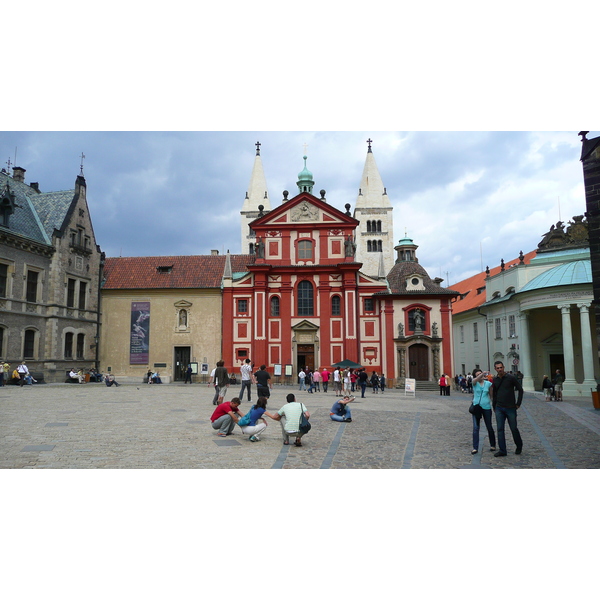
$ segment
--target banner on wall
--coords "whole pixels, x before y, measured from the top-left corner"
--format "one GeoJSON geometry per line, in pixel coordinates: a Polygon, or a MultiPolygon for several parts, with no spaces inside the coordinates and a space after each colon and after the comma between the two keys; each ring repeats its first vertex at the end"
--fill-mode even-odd
{"type": "Polygon", "coordinates": [[[130,343],[130,364],[148,364],[149,358],[150,302],[131,302],[131,320],[130,343]]]}

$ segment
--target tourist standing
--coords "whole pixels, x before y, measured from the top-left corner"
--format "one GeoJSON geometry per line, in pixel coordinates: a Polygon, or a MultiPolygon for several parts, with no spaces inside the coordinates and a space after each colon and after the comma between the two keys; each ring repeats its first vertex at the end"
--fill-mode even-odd
{"type": "Polygon", "coordinates": [[[492,383],[493,388],[492,405],[496,416],[497,426],[499,451],[493,455],[498,457],[507,455],[507,450],[505,436],[505,423],[507,420],[516,446],[515,454],[521,454],[523,443],[517,424],[517,410],[521,405],[523,397],[523,389],[515,376],[505,371],[502,361],[497,361],[493,364],[497,374],[492,383]],[[518,398],[515,400],[515,389],[518,393],[518,398]]]}

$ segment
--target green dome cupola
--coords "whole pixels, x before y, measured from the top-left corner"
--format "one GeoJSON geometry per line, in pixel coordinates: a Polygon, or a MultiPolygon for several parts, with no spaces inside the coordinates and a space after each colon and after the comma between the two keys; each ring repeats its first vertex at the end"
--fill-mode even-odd
{"type": "Polygon", "coordinates": [[[312,194],[313,186],[314,186],[313,175],[307,168],[306,164],[307,156],[303,156],[304,162],[304,167],[302,171],[298,174],[298,179],[297,183],[298,187],[300,193],[307,192],[312,194]]]}

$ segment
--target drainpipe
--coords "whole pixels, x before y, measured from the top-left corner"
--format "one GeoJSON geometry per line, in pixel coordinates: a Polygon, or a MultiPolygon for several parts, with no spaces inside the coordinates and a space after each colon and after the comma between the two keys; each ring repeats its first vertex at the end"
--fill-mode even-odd
{"type": "Polygon", "coordinates": [[[479,306],[478,308],[477,306],[477,310],[480,315],[485,317],[486,321],[485,323],[486,339],[487,354],[488,362],[488,372],[491,372],[491,367],[489,366],[491,363],[490,358],[489,341],[489,337],[487,323],[487,318],[488,314],[486,313],[482,313],[479,306]]]}
{"type": "Polygon", "coordinates": [[[95,339],[96,344],[95,347],[95,368],[98,373],[99,371],[99,353],[100,331],[101,299],[101,291],[103,280],[103,271],[106,257],[104,252],[102,252],[100,259],[98,279],[97,306],[96,332],[95,339]]]}

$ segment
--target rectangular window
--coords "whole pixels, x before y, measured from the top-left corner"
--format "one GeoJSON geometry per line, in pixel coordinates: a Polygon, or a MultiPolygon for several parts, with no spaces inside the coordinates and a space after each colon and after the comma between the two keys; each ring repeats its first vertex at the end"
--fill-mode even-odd
{"type": "Polygon", "coordinates": [[[512,337],[516,337],[515,315],[509,315],[509,336],[512,337]]]}
{"type": "Polygon", "coordinates": [[[501,334],[501,319],[499,318],[495,318],[495,339],[501,339],[502,335],[501,334]]]}
{"type": "Polygon", "coordinates": [[[79,285],[79,309],[83,311],[86,307],[86,294],[87,286],[86,282],[80,282],[79,285]]]}
{"type": "MultiPolygon", "coordinates": [[[[459,329],[460,333],[460,343],[464,343],[464,326],[461,325],[459,329]]],[[[463,370],[464,372],[464,369],[463,370]]]]}
{"type": "Polygon", "coordinates": [[[27,271],[26,290],[26,298],[27,302],[33,303],[37,302],[38,288],[38,277],[39,273],[36,271],[32,271],[27,271]]]}
{"type": "Polygon", "coordinates": [[[6,297],[8,292],[8,265],[0,263],[0,297],[6,297]]]}
{"type": "Polygon", "coordinates": [[[35,330],[26,330],[24,338],[24,347],[23,352],[24,358],[30,358],[28,359],[34,358],[35,338],[35,330]]]}
{"type": "Polygon", "coordinates": [[[475,321],[475,323],[473,323],[473,336],[474,342],[477,342],[478,340],[478,325],[475,321]]]}
{"type": "Polygon", "coordinates": [[[364,301],[364,308],[365,312],[373,312],[374,310],[374,302],[372,298],[365,298],[364,301]]]}
{"type": "Polygon", "coordinates": [[[313,255],[313,246],[311,241],[305,240],[298,242],[298,258],[308,260],[312,259],[313,255]]]}
{"type": "Polygon", "coordinates": [[[248,311],[248,301],[245,299],[240,299],[237,301],[238,313],[247,313],[248,311]]]}
{"type": "Polygon", "coordinates": [[[85,334],[81,333],[77,335],[77,344],[76,353],[77,359],[83,359],[84,357],[85,338],[85,334]]]}
{"type": "Polygon", "coordinates": [[[73,357],[73,340],[74,334],[71,332],[66,332],[65,337],[64,358],[69,359],[73,357]]]}
{"type": "Polygon", "coordinates": [[[67,285],[67,307],[73,308],[75,305],[75,292],[76,280],[69,278],[67,285]]]}

